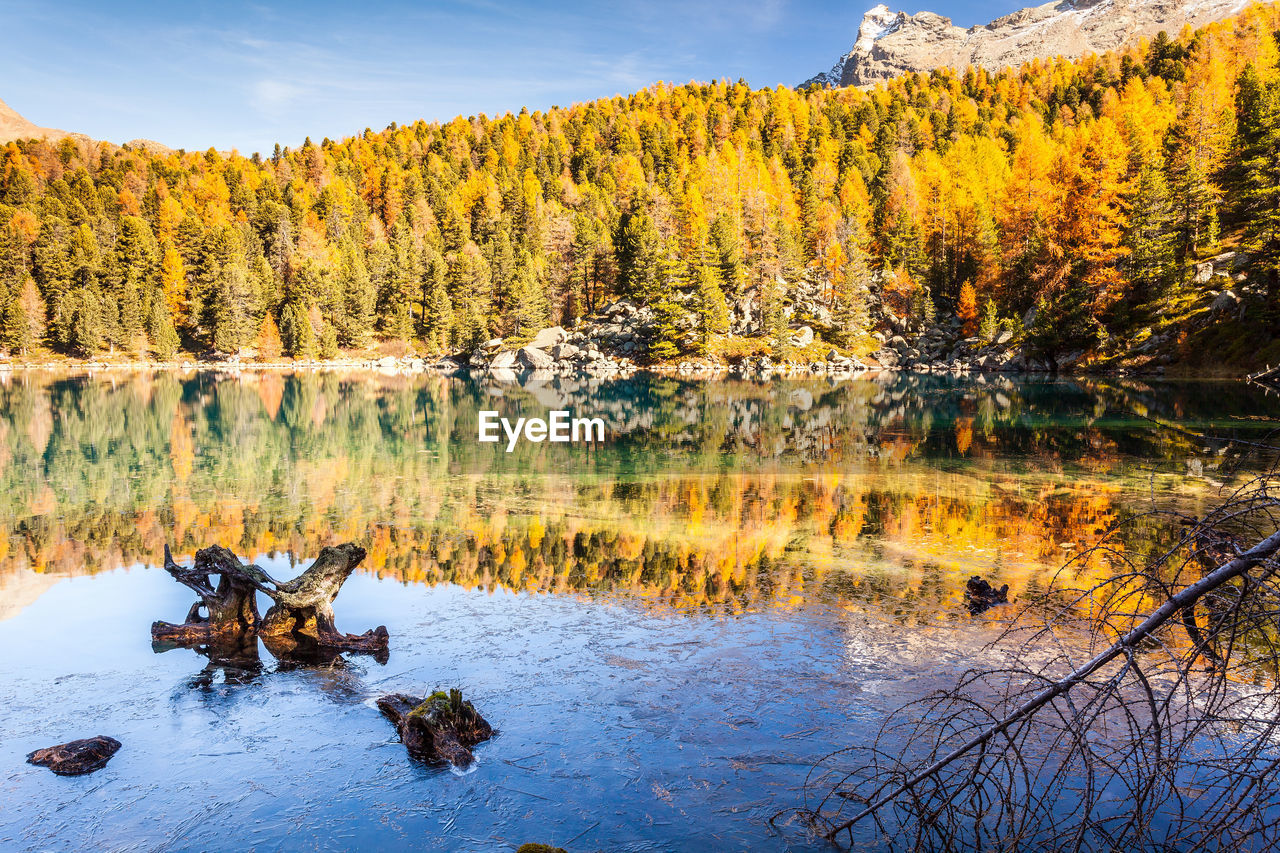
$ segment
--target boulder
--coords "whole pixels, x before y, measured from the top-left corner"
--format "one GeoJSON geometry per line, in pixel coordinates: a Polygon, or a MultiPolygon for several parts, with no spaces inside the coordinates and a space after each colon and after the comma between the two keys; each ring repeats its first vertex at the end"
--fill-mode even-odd
{"type": "Polygon", "coordinates": [[[572,358],[580,352],[579,348],[571,343],[562,343],[553,347],[550,351],[552,357],[559,360],[567,360],[572,358]]]}
{"type": "Polygon", "coordinates": [[[26,756],[27,762],[33,765],[48,767],[54,773],[60,775],[81,775],[95,771],[103,767],[122,746],[120,742],[110,737],[100,735],[91,738],[78,740],[34,751],[26,756]]]}
{"type": "Polygon", "coordinates": [[[793,331],[793,345],[799,347],[805,347],[812,343],[814,339],[814,333],[811,327],[807,326],[802,326],[793,331]]]}
{"type": "Polygon", "coordinates": [[[1216,296],[1212,303],[1212,313],[1217,314],[1228,313],[1235,310],[1241,302],[1240,298],[1232,290],[1225,290],[1216,296]]]}
{"type": "Polygon", "coordinates": [[[1214,268],[1212,261],[1198,263],[1194,265],[1193,281],[1198,284],[1207,284],[1213,276],[1214,268]]]}
{"type": "Polygon", "coordinates": [[[523,366],[532,369],[539,369],[552,367],[555,362],[553,358],[540,349],[530,346],[525,346],[518,351],[515,357],[517,362],[523,366]]]}
{"type": "Polygon", "coordinates": [[[528,345],[529,346],[539,350],[546,351],[565,340],[568,336],[567,331],[559,326],[555,326],[539,331],[528,345]]]}
{"type": "Polygon", "coordinates": [[[510,350],[501,352],[494,356],[489,365],[492,369],[508,369],[515,366],[517,356],[516,352],[510,350]]]}

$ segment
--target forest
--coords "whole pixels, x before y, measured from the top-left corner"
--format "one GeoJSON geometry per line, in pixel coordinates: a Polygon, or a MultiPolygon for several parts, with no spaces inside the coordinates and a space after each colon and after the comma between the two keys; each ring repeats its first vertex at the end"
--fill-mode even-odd
{"type": "Polygon", "coordinates": [[[635,94],[549,110],[408,124],[256,154],[118,146],[75,138],[11,142],[0,149],[0,345],[15,359],[47,354],[173,359],[175,355],[328,358],[354,352],[466,353],[495,336],[517,341],[550,324],[568,324],[621,297],[651,306],[657,321],[645,355],[657,363],[690,353],[716,358],[732,353],[727,305],[748,301],[762,318],[759,340],[782,348],[786,326],[804,321],[829,343],[853,351],[870,349],[873,300],[920,328],[957,321],[969,336],[1009,329],[1040,351],[1120,352],[1209,286],[1191,275],[1197,261],[1231,249],[1247,263],[1234,283],[1248,311],[1251,340],[1262,346],[1280,329],[1280,5],[1253,5],[1232,20],[1079,60],[1039,60],[997,73],[973,68],[903,76],[873,90],[752,88],[743,82],[653,86],[635,94]],[[799,289],[819,296],[820,316],[797,310],[799,289]]]}

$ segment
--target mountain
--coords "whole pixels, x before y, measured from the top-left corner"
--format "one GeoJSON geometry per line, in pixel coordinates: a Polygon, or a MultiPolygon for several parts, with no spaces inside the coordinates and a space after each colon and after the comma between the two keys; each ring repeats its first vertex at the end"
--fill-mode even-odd
{"type": "MultiPolygon", "coordinates": [[[[90,143],[95,141],[84,134],[37,126],[0,100],[0,145],[16,140],[45,138],[53,142],[69,137],[79,142],[90,143]]],[[[124,144],[130,148],[144,150],[153,155],[164,156],[174,152],[171,148],[153,140],[145,139],[134,139],[124,144]]]]}
{"type": "Polygon", "coordinates": [[[911,15],[878,4],[864,15],[853,48],[828,71],[812,77],[801,85],[867,86],[906,72],[926,72],[939,67],[964,68],[971,65],[993,69],[1019,65],[1035,58],[1062,56],[1069,58],[1114,49],[1142,37],[1151,37],[1163,30],[1173,37],[1186,25],[1196,28],[1242,11],[1248,0],[1082,0],[1075,2],[1064,0],[1024,9],[982,25],[965,29],[953,25],[950,19],[925,10],[911,15]]]}
{"type": "Polygon", "coordinates": [[[10,107],[0,99],[0,144],[20,139],[37,138],[47,138],[51,140],[57,140],[72,135],[65,131],[57,129],[39,127],[25,118],[10,107]]]}

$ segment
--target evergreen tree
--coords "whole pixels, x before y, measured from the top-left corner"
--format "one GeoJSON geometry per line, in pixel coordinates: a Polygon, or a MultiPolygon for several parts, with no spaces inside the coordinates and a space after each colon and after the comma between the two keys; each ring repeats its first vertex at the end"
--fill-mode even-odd
{"type": "Polygon", "coordinates": [[[1240,207],[1245,228],[1244,248],[1250,253],[1250,264],[1267,276],[1270,305],[1274,306],[1280,291],[1280,70],[1273,66],[1261,74],[1250,63],[1240,75],[1238,106],[1238,142],[1241,179],[1240,207]]]}
{"type": "Polygon", "coordinates": [[[279,331],[282,342],[284,353],[292,358],[303,359],[315,358],[316,350],[315,334],[306,308],[296,301],[289,301],[284,307],[279,331]]]}
{"type": "Polygon", "coordinates": [[[75,293],[71,307],[71,318],[69,326],[68,346],[74,352],[80,355],[91,357],[101,350],[103,343],[101,304],[96,292],[90,288],[81,288],[75,293]]]}
{"type": "Polygon", "coordinates": [[[639,300],[651,300],[666,289],[668,283],[662,280],[664,253],[663,243],[651,216],[643,211],[628,211],[621,216],[616,240],[620,287],[624,295],[639,300]]]}
{"type": "Polygon", "coordinates": [[[454,315],[452,301],[446,289],[444,275],[442,274],[433,278],[430,291],[423,312],[423,337],[429,352],[443,352],[450,348],[454,334],[454,315]]]}
{"type": "Polygon", "coordinates": [[[727,333],[729,325],[729,311],[720,283],[718,269],[708,264],[702,264],[695,269],[696,299],[698,326],[695,350],[700,355],[714,355],[715,336],[727,333]]]}
{"type": "Polygon", "coordinates": [[[665,248],[653,262],[653,271],[645,274],[646,287],[650,288],[649,302],[654,313],[654,329],[649,345],[650,358],[661,361],[670,359],[680,355],[683,336],[681,325],[685,312],[683,308],[676,300],[676,291],[678,284],[675,255],[676,251],[675,241],[672,237],[665,248]]]}
{"type": "Polygon", "coordinates": [[[989,296],[984,300],[978,330],[978,337],[985,342],[993,342],[999,332],[999,319],[995,303],[989,296]]]}
{"type": "Polygon", "coordinates": [[[326,360],[337,358],[340,352],[338,342],[338,336],[336,328],[331,323],[325,322],[322,329],[319,345],[319,357],[326,360]]]}
{"type": "Polygon", "coordinates": [[[539,279],[537,265],[534,259],[525,252],[516,264],[515,277],[510,290],[509,325],[515,335],[520,336],[532,333],[546,326],[548,318],[548,303],[544,285],[539,279]]]}
{"type": "Polygon", "coordinates": [[[247,341],[251,330],[251,318],[248,310],[251,294],[246,271],[237,263],[232,263],[221,269],[211,309],[212,328],[211,343],[214,350],[226,354],[236,355],[247,341]]]}
{"type": "Polygon", "coordinates": [[[181,343],[173,322],[173,316],[166,303],[163,290],[153,296],[149,321],[149,330],[154,355],[161,360],[171,360],[176,354],[181,343]]]}
{"type": "Polygon", "coordinates": [[[1124,242],[1129,250],[1126,266],[1129,280],[1134,288],[1137,302],[1165,297],[1174,283],[1176,267],[1174,219],[1171,196],[1164,172],[1164,162],[1157,152],[1139,157],[1130,208],[1130,226],[1124,242]]]}

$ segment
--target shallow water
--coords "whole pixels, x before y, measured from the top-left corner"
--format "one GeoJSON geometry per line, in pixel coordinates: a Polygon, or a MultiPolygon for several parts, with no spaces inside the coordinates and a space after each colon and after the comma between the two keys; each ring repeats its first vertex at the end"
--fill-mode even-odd
{"type": "MultiPolygon", "coordinates": [[[[823,849],[796,828],[770,829],[768,816],[799,803],[808,766],[826,752],[868,737],[886,711],[963,669],[997,628],[1002,610],[971,618],[960,603],[964,579],[976,572],[1010,583],[1015,598],[1043,586],[1066,558],[1084,551],[1112,524],[1158,505],[1195,513],[1260,463],[1221,437],[1258,440],[1280,423],[1280,403],[1240,384],[960,381],[913,377],[877,382],[680,383],[667,380],[523,387],[424,377],[169,374],[98,378],[26,375],[0,390],[0,850],[509,849],[535,839],[576,850],[823,849]],[[151,621],[181,619],[190,595],[155,567],[165,541],[183,561],[197,548],[219,542],[286,578],[325,543],[361,541],[370,555],[336,602],[339,628],[354,632],[385,623],[393,639],[388,662],[352,655],[330,666],[286,668],[260,649],[260,667],[221,669],[191,650],[152,651],[151,621]],[[382,692],[423,693],[457,685],[500,731],[465,775],[410,761],[372,702],[382,692]],[[474,442],[478,409],[539,415],[559,406],[607,418],[611,439],[601,448],[529,445],[512,454],[474,442]],[[31,749],[101,732],[125,743],[107,768],[84,778],[61,778],[21,761],[31,749]]],[[[1132,555],[1160,546],[1167,526],[1154,518],[1128,527],[1121,540],[1132,555]]],[[[1110,563],[1091,557],[1080,570],[1107,573],[1110,563]]]]}

